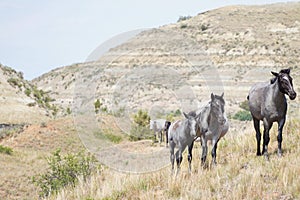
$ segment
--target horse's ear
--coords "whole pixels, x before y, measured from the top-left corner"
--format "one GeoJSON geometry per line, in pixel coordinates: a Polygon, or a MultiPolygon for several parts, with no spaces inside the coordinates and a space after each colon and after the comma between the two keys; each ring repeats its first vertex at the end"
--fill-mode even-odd
{"type": "Polygon", "coordinates": [[[187,118],[188,119],[189,118],[187,114],[184,112],[183,113],[186,119],[187,118]]]}
{"type": "Polygon", "coordinates": [[[289,75],[290,73],[290,68],[286,69],[284,69],[280,71],[280,73],[284,73],[289,75]]]}
{"type": "Polygon", "coordinates": [[[224,91],[221,95],[221,97],[222,99],[224,95],[224,91]]]}
{"type": "Polygon", "coordinates": [[[271,71],[272,74],[277,77],[279,74],[276,72],[271,71]]]}
{"type": "Polygon", "coordinates": [[[211,93],[211,100],[213,101],[215,97],[213,93],[211,93]]]}

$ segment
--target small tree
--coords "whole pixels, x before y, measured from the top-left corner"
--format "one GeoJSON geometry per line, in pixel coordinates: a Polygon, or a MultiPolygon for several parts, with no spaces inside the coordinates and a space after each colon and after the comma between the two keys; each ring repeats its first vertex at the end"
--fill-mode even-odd
{"type": "Polygon", "coordinates": [[[153,138],[153,134],[152,132],[147,126],[150,122],[150,117],[147,112],[148,111],[139,110],[133,117],[134,122],[135,122],[131,127],[130,134],[130,138],[128,138],[132,141],[135,141],[145,139],[151,139],[155,140],[155,138],[153,138]]]}
{"type": "Polygon", "coordinates": [[[132,117],[134,118],[134,122],[140,126],[145,127],[150,123],[150,117],[147,112],[148,111],[144,111],[140,109],[137,114],[136,114],[132,117]]]}

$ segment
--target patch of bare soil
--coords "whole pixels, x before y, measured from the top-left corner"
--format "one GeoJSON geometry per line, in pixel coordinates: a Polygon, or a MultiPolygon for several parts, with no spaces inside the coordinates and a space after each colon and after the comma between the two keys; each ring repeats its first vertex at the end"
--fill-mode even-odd
{"type": "Polygon", "coordinates": [[[72,119],[69,118],[65,119],[54,120],[47,123],[27,125],[22,132],[15,134],[11,137],[3,139],[0,143],[0,145],[6,146],[13,149],[12,155],[0,154],[0,183],[1,187],[0,192],[0,199],[38,199],[37,189],[33,184],[31,180],[32,176],[42,173],[47,167],[46,157],[51,153],[58,148],[62,149],[62,153],[75,152],[83,149],[82,145],[73,126],[72,119]]]}

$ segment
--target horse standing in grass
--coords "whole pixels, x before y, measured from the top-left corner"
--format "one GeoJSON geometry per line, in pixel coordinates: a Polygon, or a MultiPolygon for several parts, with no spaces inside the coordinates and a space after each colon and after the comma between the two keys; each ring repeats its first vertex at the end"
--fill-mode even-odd
{"type": "Polygon", "coordinates": [[[211,97],[211,101],[204,107],[196,111],[190,112],[189,115],[198,116],[196,119],[199,125],[197,136],[201,137],[202,152],[201,161],[202,165],[204,165],[206,160],[208,147],[207,146],[207,141],[210,140],[212,141],[212,151],[211,153],[213,160],[212,159],[213,164],[216,164],[216,153],[218,141],[227,133],[229,128],[229,124],[224,111],[225,102],[223,97],[224,93],[223,92],[221,96],[215,95],[212,92],[211,97]]]}
{"type": "Polygon", "coordinates": [[[256,132],[257,148],[257,156],[264,155],[268,160],[268,145],[270,140],[269,136],[269,132],[274,122],[278,122],[278,133],[277,137],[278,145],[278,156],[282,156],[282,131],[286,120],[287,104],[285,93],[293,101],[296,97],[296,93],[293,88],[292,78],[290,75],[290,69],[282,69],[279,73],[271,72],[275,77],[271,79],[270,83],[260,83],[253,86],[250,90],[248,97],[247,97],[251,114],[253,119],[254,127],[256,132]],[[263,140],[263,148],[261,153],[260,146],[261,139],[260,126],[260,120],[264,121],[263,122],[264,127],[263,140]]]}
{"type": "Polygon", "coordinates": [[[172,173],[174,170],[174,161],[176,156],[177,168],[177,173],[178,173],[180,169],[180,165],[182,161],[182,154],[186,147],[188,146],[188,153],[189,171],[191,171],[192,152],[194,140],[198,127],[197,121],[196,121],[195,117],[188,115],[184,112],[185,119],[179,120],[171,124],[169,128],[168,135],[169,141],[170,155],[170,159],[172,166],[172,173]],[[175,147],[179,148],[178,149],[175,154],[174,156],[174,153],[175,147]]]}
{"type": "MultiPolygon", "coordinates": [[[[150,130],[153,130],[155,139],[155,141],[157,137],[159,141],[160,144],[163,140],[163,132],[165,132],[166,126],[166,124],[168,121],[164,119],[157,119],[155,120],[150,120],[150,130]]],[[[167,134],[166,137],[166,146],[168,142],[167,134]]]]}

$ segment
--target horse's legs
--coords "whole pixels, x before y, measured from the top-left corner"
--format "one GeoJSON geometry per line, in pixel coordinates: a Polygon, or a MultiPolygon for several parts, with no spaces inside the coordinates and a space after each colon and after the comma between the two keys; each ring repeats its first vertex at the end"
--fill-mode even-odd
{"type": "Polygon", "coordinates": [[[168,131],[165,131],[166,141],[166,147],[168,147],[168,131]]]}
{"type": "Polygon", "coordinates": [[[188,147],[188,156],[189,168],[189,172],[191,172],[191,168],[192,156],[192,151],[194,143],[193,141],[188,147]]]}
{"type": "Polygon", "coordinates": [[[202,151],[201,161],[201,165],[204,166],[206,160],[207,152],[207,141],[204,136],[201,136],[202,151]]]}
{"type": "Polygon", "coordinates": [[[278,134],[277,138],[278,144],[278,156],[282,156],[282,132],[285,122],[285,117],[279,121],[278,124],[278,134]]]}
{"type": "Polygon", "coordinates": [[[217,156],[216,152],[217,148],[218,140],[213,140],[212,142],[212,146],[213,146],[211,154],[212,156],[212,162],[215,166],[217,164],[216,159],[216,154],[217,156]]]}
{"type": "Polygon", "coordinates": [[[176,176],[179,172],[180,170],[180,165],[182,161],[183,157],[182,159],[182,151],[180,146],[175,155],[176,158],[177,168],[176,176]]]}
{"type": "Polygon", "coordinates": [[[257,119],[252,116],[255,130],[256,132],[257,148],[257,154],[255,155],[259,156],[263,154],[261,154],[260,146],[261,140],[260,125],[260,120],[257,119]]]}
{"type": "Polygon", "coordinates": [[[156,140],[156,130],[154,129],[153,133],[154,133],[153,141],[155,144],[156,140]]]}
{"type": "Polygon", "coordinates": [[[174,142],[170,142],[170,159],[172,167],[172,174],[174,171],[174,162],[175,158],[174,154],[175,144],[174,142]]]}
{"type": "Polygon", "coordinates": [[[269,135],[269,131],[271,128],[273,123],[271,122],[270,124],[265,118],[264,121],[264,127],[263,142],[263,147],[262,154],[266,157],[264,158],[268,159],[268,146],[270,139],[269,135]]]}

